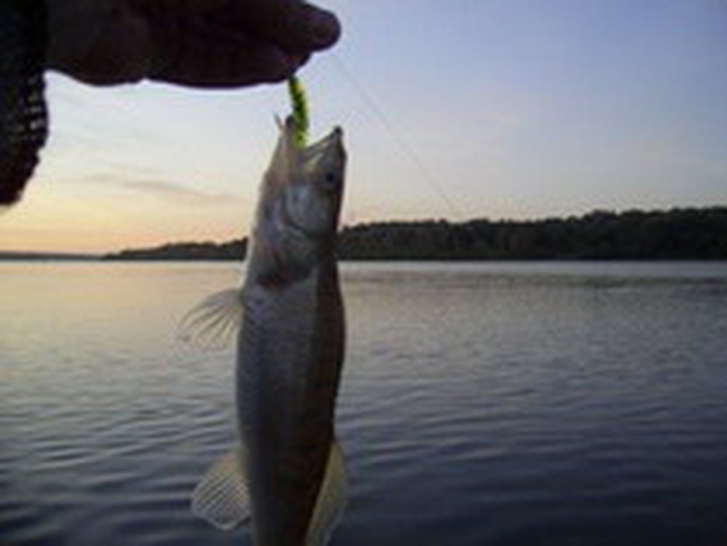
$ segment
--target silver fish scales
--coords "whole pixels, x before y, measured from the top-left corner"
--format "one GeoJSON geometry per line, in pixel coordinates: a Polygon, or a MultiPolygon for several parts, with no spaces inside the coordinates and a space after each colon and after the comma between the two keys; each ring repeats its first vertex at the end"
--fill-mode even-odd
{"type": "Polygon", "coordinates": [[[343,192],[346,157],[341,129],[337,128],[321,141],[306,147],[295,141],[295,121],[289,117],[282,126],[278,144],[262,183],[253,230],[245,279],[242,287],[210,296],[189,314],[182,324],[183,335],[201,340],[222,338],[237,331],[237,410],[240,445],[210,469],[193,494],[192,510],[223,530],[250,522],[255,546],[318,546],[325,543],[340,517],[346,501],[347,480],[342,453],[335,440],[334,423],[335,404],[344,356],[344,313],[334,249],[343,192]]]}

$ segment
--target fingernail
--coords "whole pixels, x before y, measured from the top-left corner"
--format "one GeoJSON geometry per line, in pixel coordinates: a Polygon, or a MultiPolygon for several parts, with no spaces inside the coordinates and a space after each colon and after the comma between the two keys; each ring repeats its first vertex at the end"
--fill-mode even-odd
{"type": "Polygon", "coordinates": [[[296,70],[303,66],[308,60],[310,56],[309,54],[294,54],[290,56],[292,63],[296,70]]]}
{"type": "Polygon", "coordinates": [[[310,12],[310,22],[311,38],[314,45],[318,48],[324,48],[332,46],[339,39],[341,31],[341,27],[337,17],[333,14],[323,10],[315,9],[310,12]]]}

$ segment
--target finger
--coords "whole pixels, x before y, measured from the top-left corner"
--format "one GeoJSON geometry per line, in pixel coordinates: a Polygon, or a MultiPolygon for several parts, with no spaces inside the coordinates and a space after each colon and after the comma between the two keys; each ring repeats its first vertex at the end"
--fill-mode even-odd
{"type": "Polygon", "coordinates": [[[340,23],[333,13],[297,0],[233,0],[229,7],[218,12],[224,19],[217,22],[229,25],[236,24],[253,35],[276,44],[287,51],[308,52],[325,49],[331,46],[339,39],[341,31],[340,23]]]}
{"type": "Polygon", "coordinates": [[[307,56],[289,54],[278,48],[246,35],[225,30],[198,22],[176,21],[172,24],[154,29],[154,60],[149,76],[153,80],[193,86],[219,88],[247,86],[262,83],[280,82],[291,76],[307,60],[307,56]]]}
{"type": "Polygon", "coordinates": [[[175,17],[223,8],[225,6],[229,4],[229,0],[128,0],[131,7],[143,13],[156,17],[175,17]]]}

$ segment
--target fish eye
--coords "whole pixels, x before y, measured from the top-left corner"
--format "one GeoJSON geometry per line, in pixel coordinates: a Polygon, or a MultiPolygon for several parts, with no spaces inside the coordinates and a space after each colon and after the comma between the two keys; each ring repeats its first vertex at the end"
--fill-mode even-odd
{"type": "Polygon", "coordinates": [[[325,176],[325,185],[327,189],[331,189],[332,190],[337,188],[338,182],[337,176],[332,172],[327,172],[325,176]]]}

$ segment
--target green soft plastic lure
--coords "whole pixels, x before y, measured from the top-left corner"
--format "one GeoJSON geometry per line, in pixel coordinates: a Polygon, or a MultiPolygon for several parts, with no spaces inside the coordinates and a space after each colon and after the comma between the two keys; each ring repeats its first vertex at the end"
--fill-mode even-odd
{"type": "Polygon", "coordinates": [[[295,75],[288,79],[288,90],[291,101],[292,109],[292,114],[295,124],[295,139],[297,144],[302,147],[306,146],[308,141],[309,125],[309,114],[308,103],[305,91],[300,81],[295,75]]]}

